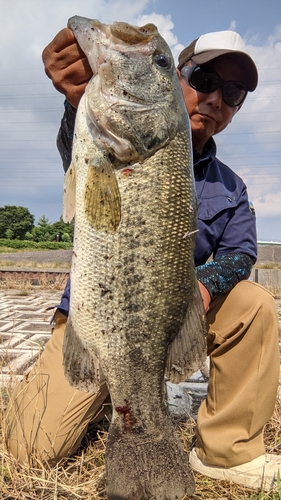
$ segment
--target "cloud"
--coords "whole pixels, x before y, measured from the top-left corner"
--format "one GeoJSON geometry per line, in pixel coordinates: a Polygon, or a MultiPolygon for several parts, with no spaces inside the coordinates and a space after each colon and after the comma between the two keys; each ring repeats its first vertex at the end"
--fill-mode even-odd
{"type": "MultiPolygon", "coordinates": [[[[259,84],[255,92],[249,94],[243,107],[234,118],[232,123],[216,140],[219,146],[220,158],[236,171],[247,184],[250,198],[253,202],[258,216],[258,233],[262,223],[262,218],[270,216],[281,216],[281,192],[280,188],[281,178],[280,164],[281,154],[281,91],[280,68],[281,34],[281,25],[278,25],[262,46],[248,43],[247,47],[257,66],[259,74],[259,84]]],[[[279,240],[281,240],[281,231],[279,230],[279,240]]]]}
{"type": "Polygon", "coordinates": [[[280,208],[281,192],[280,190],[275,193],[268,193],[265,195],[261,193],[256,199],[254,205],[257,215],[262,217],[275,216],[280,216],[280,208]]]}
{"type": "Polygon", "coordinates": [[[51,0],[47,2],[40,0],[26,0],[22,2],[14,0],[7,2],[1,2],[1,10],[2,20],[7,18],[10,22],[2,22],[0,34],[1,51],[0,56],[0,130],[1,134],[0,147],[0,196],[1,204],[11,204],[27,206],[36,217],[45,213],[50,219],[57,220],[61,213],[61,199],[63,171],[60,158],[56,146],[56,137],[63,111],[64,97],[55,90],[50,80],[46,77],[41,57],[42,50],[67,23],[68,18],[74,15],[96,18],[108,23],[118,19],[136,24],[137,20],[149,3],[149,0],[82,0],[51,0]],[[55,219],[55,209],[58,215],[55,219]]]}
{"type": "Polygon", "coordinates": [[[237,22],[234,20],[232,20],[229,27],[229,30],[234,31],[236,31],[237,26],[237,22]]]}
{"type": "MultiPolygon", "coordinates": [[[[41,57],[42,50],[67,23],[68,18],[76,14],[110,23],[114,20],[124,20],[138,25],[153,21],[170,46],[176,62],[179,53],[184,47],[178,37],[171,14],[147,14],[149,6],[155,7],[155,2],[151,0],[72,0],[26,0],[22,2],[11,0],[1,3],[2,21],[0,36],[1,49],[0,56],[0,203],[25,204],[36,217],[44,214],[55,221],[55,209],[60,217],[62,181],[63,172],[59,155],[56,148],[56,137],[63,110],[64,97],[56,91],[45,74],[41,57]]],[[[259,43],[259,33],[252,30],[244,39],[259,71],[259,85],[257,90],[249,96],[230,126],[216,138],[220,159],[230,165],[247,183],[250,197],[257,209],[259,230],[263,231],[263,221],[272,214],[280,218],[281,212],[280,194],[281,122],[281,88],[280,75],[281,23],[272,30],[263,44],[259,43]]],[[[229,23],[229,29],[236,29],[238,22],[236,18],[229,23]]],[[[186,35],[186,19],[182,23],[184,27],[182,36],[186,35]]],[[[171,13],[176,4],[170,1],[171,13]]]]}
{"type": "Polygon", "coordinates": [[[130,22],[134,22],[149,3],[149,0],[94,0],[82,0],[78,3],[77,0],[50,0],[47,2],[40,0],[26,0],[22,3],[17,0],[9,0],[9,3],[1,2],[1,13],[2,19],[9,19],[9,22],[2,22],[0,36],[1,48],[0,61],[6,61],[12,56],[15,64],[19,62],[29,61],[30,56],[41,57],[42,50],[46,44],[50,42],[57,32],[67,25],[67,20],[74,15],[80,15],[85,17],[96,18],[104,22],[110,23],[116,20],[121,20],[130,22]]]}
{"type": "Polygon", "coordinates": [[[174,23],[172,22],[171,15],[164,15],[153,13],[139,16],[137,20],[137,25],[140,26],[148,23],[152,23],[156,25],[160,34],[166,41],[171,49],[175,61],[177,64],[177,60],[179,53],[184,49],[184,45],[180,44],[177,37],[173,31],[174,27],[174,23]]]}

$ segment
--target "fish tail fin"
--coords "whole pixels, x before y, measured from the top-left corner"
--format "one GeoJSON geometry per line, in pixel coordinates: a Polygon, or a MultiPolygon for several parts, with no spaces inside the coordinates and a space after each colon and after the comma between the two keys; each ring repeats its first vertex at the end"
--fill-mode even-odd
{"type": "Polygon", "coordinates": [[[99,361],[96,355],[90,352],[87,347],[80,338],[75,331],[70,316],[69,317],[66,325],[63,349],[63,359],[65,375],[70,384],[80,390],[82,390],[96,394],[99,390],[100,386],[100,370],[99,361]]]}
{"type": "Polygon", "coordinates": [[[207,331],[205,313],[201,294],[196,281],[193,302],[187,312],[184,323],[181,329],[169,346],[166,367],[166,375],[172,383],[178,383],[185,380],[202,367],[206,361],[207,353],[206,341],[207,331]]]}
{"type": "Polygon", "coordinates": [[[145,429],[136,429],[136,432],[125,432],[119,425],[115,425],[113,417],[108,436],[105,459],[107,483],[106,491],[108,500],[139,500],[143,498],[152,498],[156,500],[181,500],[185,495],[192,496],[195,486],[193,475],[189,465],[188,456],[184,451],[170,419],[164,414],[154,428],[149,422],[145,429]]]}

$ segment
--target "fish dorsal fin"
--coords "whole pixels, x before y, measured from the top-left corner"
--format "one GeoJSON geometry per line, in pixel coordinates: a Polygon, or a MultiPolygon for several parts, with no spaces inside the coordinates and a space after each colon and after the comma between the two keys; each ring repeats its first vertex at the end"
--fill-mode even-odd
{"type": "Polygon", "coordinates": [[[111,232],[115,232],[120,222],[121,216],[121,201],[119,189],[115,173],[108,158],[100,152],[92,161],[88,170],[84,193],[85,213],[88,220],[95,229],[99,231],[111,232]]]}
{"type": "Polygon", "coordinates": [[[150,23],[144,26],[140,27],[133,26],[125,22],[114,22],[111,26],[111,34],[117,38],[129,44],[136,44],[140,43],[145,42],[149,39],[149,37],[155,36],[158,32],[157,28],[154,24],[150,23]]]}
{"type": "Polygon", "coordinates": [[[166,375],[172,383],[178,383],[185,380],[198,370],[203,366],[207,356],[206,337],[207,332],[205,314],[201,296],[198,285],[196,287],[193,302],[189,308],[182,327],[180,331],[173,340],[169,346],[166,366],[166,375]]]}
{"type": "Polygon", "coordinates": [[[63,203],[63,221],[66,223],[70,223],[75,216],[76,198],[76,172],[75,167],[71,164],[66,173],[64,179],[63,203]]]}

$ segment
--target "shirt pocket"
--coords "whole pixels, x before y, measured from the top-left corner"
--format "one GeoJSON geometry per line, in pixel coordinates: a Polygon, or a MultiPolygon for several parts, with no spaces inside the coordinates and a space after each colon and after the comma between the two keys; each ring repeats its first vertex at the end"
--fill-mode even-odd
{"type": "Polygon", "coordinates": [[[237,198],[229,196],[221,195],[223,196],[219,196],[207,198],[198,198],[198,218],[201,220],[211,220],[215,218],[220,214],[222,215],[222,212],[226,212],[236,208],[238,203],[237,198]]]}

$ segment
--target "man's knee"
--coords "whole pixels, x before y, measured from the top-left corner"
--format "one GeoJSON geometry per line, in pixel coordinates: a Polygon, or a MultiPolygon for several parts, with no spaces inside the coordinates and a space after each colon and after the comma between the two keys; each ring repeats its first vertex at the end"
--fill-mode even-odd
{"type": "Polygon", "coordinates": [[[274,310],[276,309],[273,295],[266,289],[257,283],[252,281],[247,280],[243,280],[236,285],[230,293],[233,295],[233,299],[244,305],[244,307],[250,306],[254,303],[259,307],[267,307],[274,310]]]}
{"type": "Polygon", "coordinates": [[[246,280],[243,280],[236,285],[230,292],[218,296],[214,300],[210,309],[210,317],[214,316],[221,310],[231,312],[233,313],[229,316],[229,320],[234,313],[238,317],[244,318],[242,317],[245,315],[251,314],[254,318],[256,314],[262,313],[266,315],[272,316],[272,315],[276,316],[276,305],[272,294],[266,289],[260,285],[254,282],[246,280]]]}

